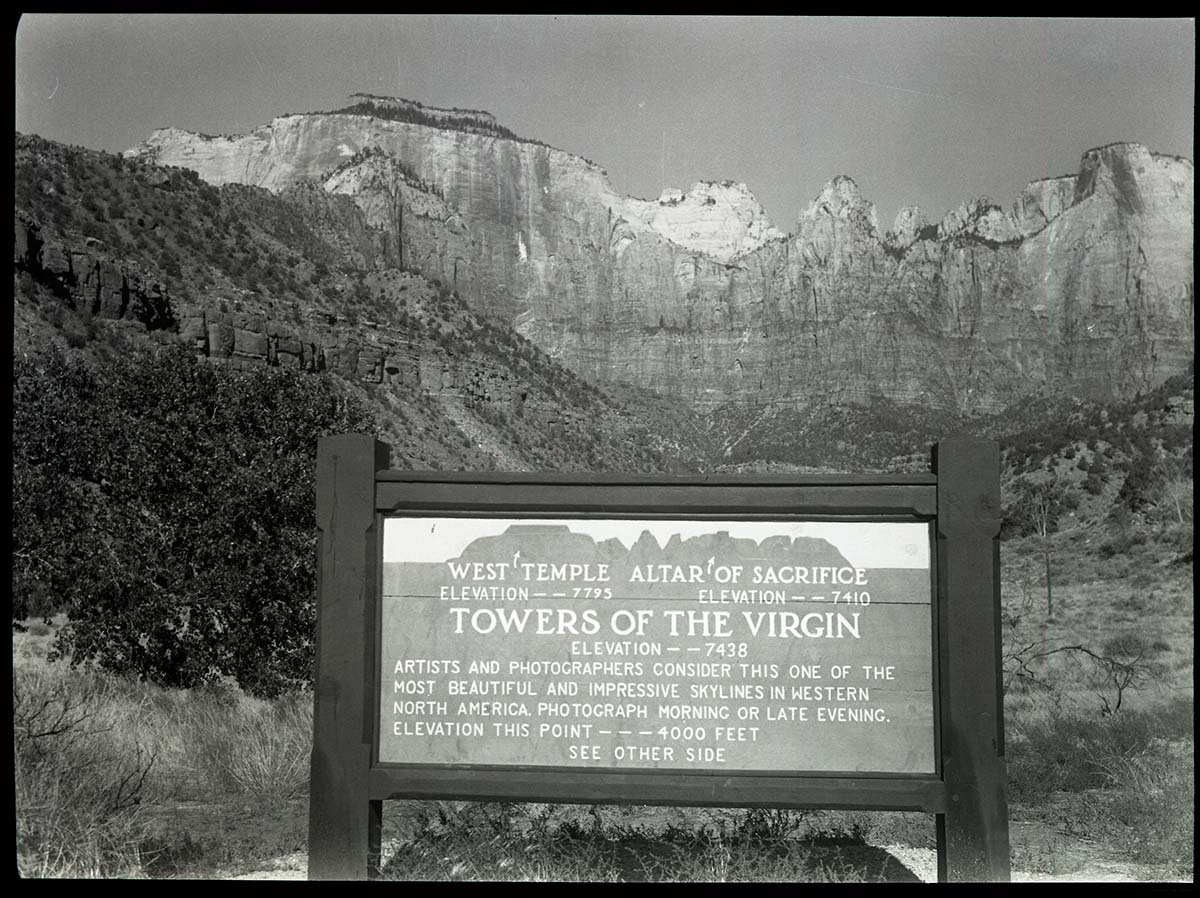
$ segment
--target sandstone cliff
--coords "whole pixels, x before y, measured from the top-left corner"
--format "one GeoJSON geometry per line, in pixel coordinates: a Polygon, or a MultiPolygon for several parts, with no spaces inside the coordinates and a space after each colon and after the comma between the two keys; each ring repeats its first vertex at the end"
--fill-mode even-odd
{"type": "Polygon", "coordinates": [[[1185,367],[1193,356],[1193,165],[1188,160],[1156,154],[1137,144],[1116,144],[1085,152],[1077,175],[1032,182],[1008,211],[984,198],[965,203],[933,228],[916,209],[903,210],[890,232],[881,233],[875,210],[849,177],[834,177],[800,214],[790,237],[774,229],[744,185],[704,183],[648,201],[618,196],[601,167],[577,156],[535,143],[499,136],[479,112],[475,124],[457,125],[451,110],[432,124],[357,112],[283,116],[245,136],[212,138],[172,129],[156,132],[127,155],[190,168],[212,183],[242,182],[280,190],[302,179],[319,179],[327,191],[350,195],[408,265],[455,288],[475,308],[508,321],[552,355],[592,380],[632,382],[705,409],[726,402],[798,405],[820,402],[927,401],[965,412],[998,408],[1039,388],[1097,396],[1124,396],[1148,389],[1185,367]]]}

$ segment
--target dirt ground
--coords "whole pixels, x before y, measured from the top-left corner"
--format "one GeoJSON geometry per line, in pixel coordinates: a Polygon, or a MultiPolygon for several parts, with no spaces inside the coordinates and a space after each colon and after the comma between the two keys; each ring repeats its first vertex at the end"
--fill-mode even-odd
{"type": "MultiPolygon", "coordinates": [[[[164,821],[187,831],[201,845],[225,845],[229,862],[211,870],[182,869],[168,876],[245,880],[299,880],[307,878],[307,801],[297,800],[269,815],[249,809],[231,812],[226,807],[183,802],[164,815],[164,821]],[[275,845],[275,853],[264,850],[275,845]]],[[[1036,821],[1021,820],[1021,808],[1016,808],[1010,823],[1010,841],[1014,858],[1012,876],[1013,882],[1189,882],[1158,870],[1107,857],[1095,843],[1036,821]]],[[[819,860],[821,853],[835,854],[842,868],[860,869],[864,877],[876,878],[882,871],[886,882],[937,882],[937,857],[935,849],[893,844],[852,846],[813,846],[819,860]]],[[[385,804],[385,860],[394,849],[395,839],[388,840],[389,816],[401,810],[398,802],[385,804]]],[[[210,864],[215,858],[210,846],[202,852],[210,864]]]]}

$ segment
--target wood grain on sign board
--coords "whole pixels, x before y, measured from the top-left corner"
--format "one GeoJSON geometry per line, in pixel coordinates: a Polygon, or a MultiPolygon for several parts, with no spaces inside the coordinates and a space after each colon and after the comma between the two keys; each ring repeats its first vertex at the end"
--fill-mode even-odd
{"type": "Polygon", "coordinates": [[[764,514],[824,514],[842,517],[896,515],[932,517],[936,510],[935,490],[928,480],[879,483],[816,482],[808,485],[722,482],[702,486],[695,483],[661,482],[641,486],[622,481],[606,482],[601,478],[590,478],[585,484],[529,475],[529,483],[516,484],[508,480],[484,479],[483,475],[440,475],[418,479],[405,472],[388,472],[400,476],[377,484],[376,509],[386,512],[399,510],[478,514],[489,509],[506,510],[527,509],[546,512],[611,514],[622,510],[659,512],[666,510],[698,514],[729,515],[731,509],[751,509],[764,514]]]}
{"type": "Polygon", "coordinates": [[[898,810],[941,814],[945,809],[945,789],[941,780],[931,777],[885,778],[859,774],[852,777],[798,775],[755,776],[750,774],[674,773],[647,771],[563,770],[503,768],[411,767],[374,767],[370,772],[371,795],[389,799],[499,800],[669,805],[680,806],[898,810]]]}

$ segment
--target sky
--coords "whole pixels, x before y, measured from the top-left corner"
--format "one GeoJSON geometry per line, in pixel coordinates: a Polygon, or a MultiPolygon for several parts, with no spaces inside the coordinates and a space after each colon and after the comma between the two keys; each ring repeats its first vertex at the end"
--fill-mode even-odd
{"type": "Polygon", "coordinates": [[[819,537],[832,543],[853,566],[861,568],[928,568],[930,560],[929,524],[890,522],[819,522],[574,519],[401,518],[389,517],[384,520],[383,562],[441,562],[458,558],[466,547],[478,537],[503,534],[512,525],[566,525],[571,532],[591,535],[597,542],[614,537],[630,548],[644,531],[650,531],[664,547],[674,533],[682,539],[723,531],[738,539],[750,538],[758,542],[775,535],[819,537]]]}
{"type": "Polygon", "coordinates": [[[646,198],[702,179],[746,182],[780,230],[793,231],[798,214],[835,174],[853,177],[887,229],[902,206],[918,204],[931,222],[968,199],[985,195],[1007,208],[1030,180],[1075,172],[1084,150],[1107,143],[1136,140],[1157,152],[1194,157],[1194,20],[887,19],[687,17],[86,15],[26,15],[16,33],[16,129],[64,142],[115,152],[128,149],[158,127],[173,126],[208,133],[242,133],[285,113],[336,109],[355,91],[405,97],[429,105],[487,109],[514,132],[587,157],[606,169],[617,191],[646,198]]]}

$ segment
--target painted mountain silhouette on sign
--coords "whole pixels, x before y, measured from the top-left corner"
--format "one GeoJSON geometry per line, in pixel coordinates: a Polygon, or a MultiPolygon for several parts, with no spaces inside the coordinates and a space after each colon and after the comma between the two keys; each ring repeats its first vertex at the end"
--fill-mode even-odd
{"type": "Polygon", "coordinates": [[[523,562],[551,562],[608,563],[615,573],[638,565],[705,565],[709,563],[744,566],[750,563],[813,566],[851,566],[842,554],[824,538],[773,536],[759,542],[753,539],[732,537],[727,529],[684,539],[676,532],[663,547],[649,530],[644,530],[630,548],[614,537],[598,542],[588,535],[574,532],[565,524],[513,524],[503,534],[478,538],[467,546],[457,560],[467,562],[489,562],[510,561],[518,551],[523,562]]]}
{"type": "MultiPolygon", "coordinates": [[[[477,538],[468,545],[454,562],[468,563],[551,564],[591,565],[593,576],[598,565],[607,565],[608,579],[602,582],[555,579],[549,593],[569,587],[567,597],[574,597],[574,586],[612,586],[614,596],[697,599],[697,589],[718,585],[712,574],[717,567],[740,567],[743,573],[734,586],[747,587],[752,566],[851,567],[850,563],[827,539],[778,535],[760,541],[732,537],[726,529],[683,539],[675,532],[663,547],[651,532],[645,529],[629,548],[615,537],[598,541],[588,535],[574,532],[565,524],[513,524],[502,534],[477,538]],[[635,579],[635,568],[641,571],[635,579]]],[[[425,582],[426,573],[435,574],[445,582],[447,565],[421,565],[420,581],[425,582]]],[[[505,585],[527,585],[524,567],[510,570],[505,585]]],[[[415,574],[417,565],[411,565],[409,574],[415,574]]]]}

